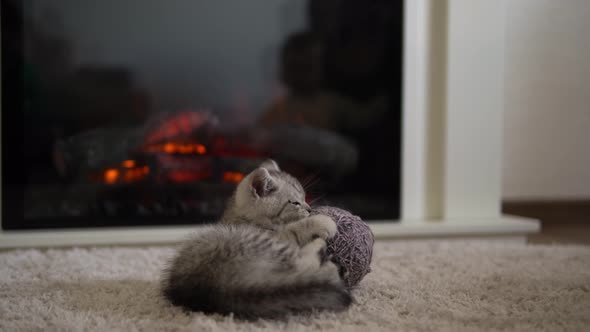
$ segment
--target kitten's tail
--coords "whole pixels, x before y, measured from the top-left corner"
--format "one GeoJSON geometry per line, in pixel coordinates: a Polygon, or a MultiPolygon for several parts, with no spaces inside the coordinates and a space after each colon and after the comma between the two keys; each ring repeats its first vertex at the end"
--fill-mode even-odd
{"type": "Polygon", "coordinates": [[[274,287],[237,290],[219,289],[205,285],[194,284],[190,285],[179,283],[170,283],[164,287],[164,295],[172,303],[193,311],[201,311],[207,313],[233,314],[241,318],[280,318],[292,313],[298,313],[311,312],[317,310],[340,311],[347,309],[352,302],[352,296],[344,285],[336,285],[330,282],[308,282],[274,287]]]}

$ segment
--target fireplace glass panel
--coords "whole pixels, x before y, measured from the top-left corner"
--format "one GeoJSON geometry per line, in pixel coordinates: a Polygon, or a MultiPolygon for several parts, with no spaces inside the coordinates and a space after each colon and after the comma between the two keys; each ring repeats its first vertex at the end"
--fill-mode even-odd
{"type": "Polygon", "coordinates": [[[298,177],[307,189],[308,201],[316,205],[328,204],[345,208],[367,220],[399,218],[401,90],[402,1],[304,0],[215,0],[148,0],[30,0],[2,2],[3,100],[3,229],[195,224],[215,221],[238,182],[267,158],[274,158],[283,169],[298,177]]]}

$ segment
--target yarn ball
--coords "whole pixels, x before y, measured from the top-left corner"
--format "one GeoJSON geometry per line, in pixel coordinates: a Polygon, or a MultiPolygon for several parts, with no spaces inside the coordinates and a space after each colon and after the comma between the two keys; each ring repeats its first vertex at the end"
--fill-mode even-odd
{"type": "Polygon", "coordinates": [[[340,268],[346,272],[342,274],[345,285],[349,288],[354,288],[371,270],[370,266],[372,258],[374,240],[374,236],[368,225],[359,217],[345,210],[339,208],[327,206],[315,207],[312,214],[321,214],[331,217],[337,225],[337,234],[332,238],[327,240],[327,252],[332,255],[332,261],[340,268]]]}

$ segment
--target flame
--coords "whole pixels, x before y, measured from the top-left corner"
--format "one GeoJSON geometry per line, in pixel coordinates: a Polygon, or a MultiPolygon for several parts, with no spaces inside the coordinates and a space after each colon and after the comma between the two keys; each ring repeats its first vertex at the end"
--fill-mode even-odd
{"type": "Polygon", "coordinates": [[[223,180],[226,182],[235,183],[237,184],[238,183],[243,179],[245,175],[243,173],[237,172],[224,172],[223,176],[223,180]]]}
{"type": "Polygon", "coordinates": [[[104,173],[104,182],[108,184],[113,184],[117,182],[119,178],[119,171],[116,169],[106,169],[104,173]]]}
{"type": "Polygon", "coordinates": [[[147,137],[146,142],[149,144],[160,142],[163,140],[171,139],[176,137],[190,135],[195,130],[205,125],[210,121],[210,117],[208,113],[204,112],[186,110],[169,116],[151,132],[151,134],[147,137]]]}
{"type": "Polygon", "coordinates": [[[174,153],[176,150],[175,145],[172,143],[168,143],[164,145],[162,149],[167,153],[174,153]]]}
{"type": "Polygon", "coordinates": [[[207,153],[207,149],[204,145],[196,143],[177,143],[169,142],[164,144],[158,144],[152,145],[147,147],[146,150],[150,152],[164,152],[170,154],[194,154],[203,155],[207,153]]]}
{"type": "Polygon", "coordinates": [[[201,145],[202,144],[198,144],[197,143],[196,148],[197,153],[201,154],[205,154],[207,150],[206,150],[205,146],[201,145]]]}
{"type": "Polygon", "coordinates": [[[149,175],[149,166],[145,166],[140,168],[141,167],[131,169],[127,169],[124,173],[124,181],[127,182],[134,182],[142,180],[148,173],[149,175]]]}
{"type": "Polygon", "coordinates": [[[119,182],[124,182],[128,183],[140,181],[144,179],[148,175],[150,170],[148,166],[135,167],[136,163],[134,160],[126,160],[122,162],[123,169],[112,168],[104,170],[102,179],[104,183],[109,184],[115,184],[119,182]]]}

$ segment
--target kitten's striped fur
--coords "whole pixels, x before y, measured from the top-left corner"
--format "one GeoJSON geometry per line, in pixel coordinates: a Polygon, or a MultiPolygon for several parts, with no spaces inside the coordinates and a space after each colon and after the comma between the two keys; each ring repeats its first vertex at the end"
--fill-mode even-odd
{"type": "Polygon", "coordinates": [[[343,311],[351,304],[352,298],[339,276],[338,268],[330,261],[325,252],[325,240],[336,234],[336,225],[330,217],[320,215],[310,216],[310,208],[305,202],[305,193],[300,183],[287,173],[281,172],[274,161],[268,161],[244,178],[229,201],[226,211],[218,224],[206,227],[183,245],[167,270],[163,282],[163,293],[172,303],[194,311],[227,314],[231,313],[243,318],[279,318],[291,313],[310,312],[316,310],[343,311]]]}

